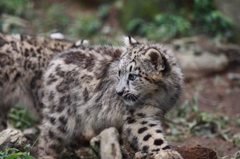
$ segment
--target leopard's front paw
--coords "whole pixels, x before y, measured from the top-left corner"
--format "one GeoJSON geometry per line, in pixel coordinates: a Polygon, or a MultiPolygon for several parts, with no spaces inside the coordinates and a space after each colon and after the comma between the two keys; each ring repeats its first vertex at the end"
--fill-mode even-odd
{"type": "Polygon", "coordinates": [[[183,159],[181,155],[176,151],[172,150],[168,150],[170,151],[159,151],[157,155],[156,153],[153,157],[153,159],[183,159]]]}

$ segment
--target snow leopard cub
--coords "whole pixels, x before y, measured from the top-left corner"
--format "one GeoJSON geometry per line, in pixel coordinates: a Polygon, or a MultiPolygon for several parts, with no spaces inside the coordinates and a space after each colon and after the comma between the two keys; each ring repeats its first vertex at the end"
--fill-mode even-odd
{"type": "Polygon", "coordinates": [[[119,47],[109,46],[93,46],[81,48],[63,52],[57,55],[50,63],[44,76],[44,106],[42,128],[42,133],[40,137],[39,152],[39,158],[59,158],[61,150],[72,142],[76,141],[81,143],[84,140],[88,140],[97,135],[105,128],[114,127],[118,129],[127,139],[131,143],[131,147],[136,151],[140,151],[146,153],[154,158],[171,158],[180,159],[182,158],[179,153],[171,149],[163,134],[163,130],[161,124],[161,119],[168,110],[174,106],[181,93],[183,77],[180,69],[173,53],[158,44],[144,43],[140,43],[130,37],[125,37],[126,46],[119,47]]]}
{"type": "Polygon", "coordinates": [[[43,105],[41,101],[42,93],[42,76],[51,58],[56,54],[63,51],[73,48],[81,47],[86,44],[84,42],[87,40],[78,41],[75,43],[69,41],[63,40],[58,40],[37,36],[22,35],[18,34],[14,35],[6,35],[0,33],[0,131],[1,131],[7,128],[7,116],[10,108],[17,104],[30,108],[34,114],[40,116],[43,105]]]}

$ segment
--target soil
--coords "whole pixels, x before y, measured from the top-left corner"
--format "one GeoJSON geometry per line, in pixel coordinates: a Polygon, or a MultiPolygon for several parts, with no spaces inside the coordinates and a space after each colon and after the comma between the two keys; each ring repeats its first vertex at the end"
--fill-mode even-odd
{"type": "MultiPolygon", "coordinates": [[[[231,66],[225,71],[221,73],[215,74],[210,75],[196,79],[189,79],[186,77],[184,94],[182,100],[191,99],[193,95],[198,95],[198,105],[200,112],[204,111],[216,114],[216,115],[228,117],[232,119],[240,118],[240,104],[239,100],[240,96],[240,80],[235,81],[231,80],[227,77],[229,73],[240,73],[240,69],[239,65],[234,65],[236,66],[231,66]],[[202,87],[202,90],[196,92],[196,87],[202,87]]],[[[204,147],[210,148],[216,151],[218,156],[222,157],[226,156],[230,157],[229,155],[233,155],[240,149],[235,146],[233,142],[227,141],[219,137],[211,138],[204,136],[192,136],[181,142],[172,142],[173,145],[182,146],[193,146],[200,145],[204,147]]],[[[230,129],[230,134],[240,133],[240,124],[230,124],[228,128],[230,129]]]]}
{"type": "Polygon", "coordinates": [[[175,149],[181,154],[181,156],[185,159],[217,159],[217,155],[215,151],[211,149],[199,146],[194,146],[192,147],[180,147],[175,149]]]}

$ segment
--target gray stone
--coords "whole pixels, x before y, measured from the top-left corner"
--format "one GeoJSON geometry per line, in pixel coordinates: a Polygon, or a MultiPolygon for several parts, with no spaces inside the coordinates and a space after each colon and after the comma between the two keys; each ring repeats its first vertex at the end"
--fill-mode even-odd
{"type": "Polygon", "coordinates": [[[220,52],[216,54],[216,53],[211,52],[204,49],[198,44],[199,38],[197,37],[192,37],[188,38],[184,38],[176,40],[174,40],[170,46],[176,54],[177,57],[179,61],[181,67],[185,75],[185,76],[192,77],[198,77],[206,75],[211,73],[223,71],[228,65],[229,61],[226,55],[225,54],[220,52]]]}

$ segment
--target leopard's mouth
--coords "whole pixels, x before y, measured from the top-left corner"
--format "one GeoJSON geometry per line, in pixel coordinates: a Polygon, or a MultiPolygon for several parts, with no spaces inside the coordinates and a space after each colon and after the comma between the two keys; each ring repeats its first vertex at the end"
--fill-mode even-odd
{"type": "Polygon", "coordinates": [[[123,96],[123,98],[126,104],[131,105],[137,101],[138,100],[138,96],[130,94],[127,94],[123,96]]]}

